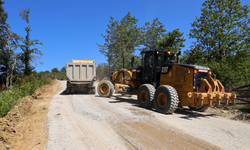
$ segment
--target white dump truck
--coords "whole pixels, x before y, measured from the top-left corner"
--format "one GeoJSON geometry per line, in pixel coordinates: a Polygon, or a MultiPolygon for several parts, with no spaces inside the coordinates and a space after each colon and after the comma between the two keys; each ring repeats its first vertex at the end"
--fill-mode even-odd
{"type": "Polygon", "coordinates": [[[76,94],[74,93],[81,94],[95,94],[95,89],[94,82],[96,79],[96,65],[94,62],[94,60],[72,60],[72,63],[66,63],[66,69],[67,83],[67,87],[66,92],[69,94],[76,94]]]}

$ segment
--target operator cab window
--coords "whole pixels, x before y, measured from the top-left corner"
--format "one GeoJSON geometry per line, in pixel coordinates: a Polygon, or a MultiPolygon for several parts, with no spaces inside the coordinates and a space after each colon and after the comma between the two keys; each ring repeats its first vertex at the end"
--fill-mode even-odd
{"type": "Polygon", "coordinates": [[[147,80],[151,80],[152,78],[153,64],[154,66],[153,60],[154,62],[153,56],[153,52],[147,52],[149,53],[145,53],[144,64],[145,62],[144,66],[145,70],[144,68],[144,79],[147,80]]]}

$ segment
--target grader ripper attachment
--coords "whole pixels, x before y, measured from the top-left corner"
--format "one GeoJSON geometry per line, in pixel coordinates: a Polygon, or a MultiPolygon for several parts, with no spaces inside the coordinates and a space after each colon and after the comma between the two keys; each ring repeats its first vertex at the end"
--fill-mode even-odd
{"type": "MultiPolygon", "coordinates": [[[[224,105],[228,105],[230,98],[233,106],[235,103],[236,95],[232,93],[225,93],[224,87],[219,80],[217,80],[215,75],[211,78],[211,72],[210,68],[196,65],[181,64],[179,61],[180,51],[177,55],[177,63],[175,63],[175,54],[166,50],[152,50],[150,51],[141,51],[142,59],[142,66],[129,69],[123,69],[119,71],[115,71],[110,77],[110,81],[106,80],[100,82],[97,87],[97,90],[100,96],[111,96],[113,92],[121,94],[137,95],[139,105],[145,108],[155,107],[156,111],[163,113],[173,113],[178,106],[189,106],[190,110],[204,111],[216,101],[218,107],[224,98],[224,105]]],[[[133,67],[134,58],[132,58],[131,65],[133,67]]]]}
{"type": "Polygon", "coordinates": [[[212,104],[216,99],[217,103],[217,107],[219,106],[222,98],[224,98],[224,105],[227,106],[229,102],[229,98],[231,98],[232,102],[232,106],[233,105],[235,104],[236,94],[232,93],[225,93],[224,87],[219,80],[215,79],[214,79],[211,77],[210,77],[208,82],[206,79],[203,79],[201,87],[199,91],[200,92],[189,92],[187,93],[188,97],[189,98],[191,99],[190,106],[193,107],[201,107],[205,105],[208,106],[212,106],[212,104]]]}

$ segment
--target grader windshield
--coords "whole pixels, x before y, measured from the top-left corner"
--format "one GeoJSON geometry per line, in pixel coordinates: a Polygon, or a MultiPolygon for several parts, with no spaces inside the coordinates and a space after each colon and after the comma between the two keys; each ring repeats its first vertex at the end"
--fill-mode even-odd
{"type": "Polygon", "coordinates": [[[171,62],[169,61],[175,60],[175,56],[174,55],[170,55],[172,54],[168,52],[157,52],[157,70],[159,67],[160,69],[162,65],[168,64],[171,62]]]}

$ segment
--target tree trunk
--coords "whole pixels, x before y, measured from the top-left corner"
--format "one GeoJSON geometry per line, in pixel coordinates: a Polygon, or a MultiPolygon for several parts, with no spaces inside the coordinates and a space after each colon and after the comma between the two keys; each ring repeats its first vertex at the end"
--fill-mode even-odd
{"type": "Polygon", "coordinates": [[[12,87],[12,83],[13,73],[16,63],[16,60],[19,54],[17,56],[14,52],[15,57],[14,60],[14,62],[11,67],[10,80],[10,87],[12,87]]]}
{"type": "Polygon", "coordinates": [[[6,88],[9,89],[9,73],[6,73],[6,88]]]}
{"type": "MultiPolygon", "coordinates": [[[[5,85],[8,90],[9,88],[9,75],[10,69],[8,65],[6,67],[6,85],[5,85]]],[[[9,61],[6,63],[9,64],[9,61]]]]}

